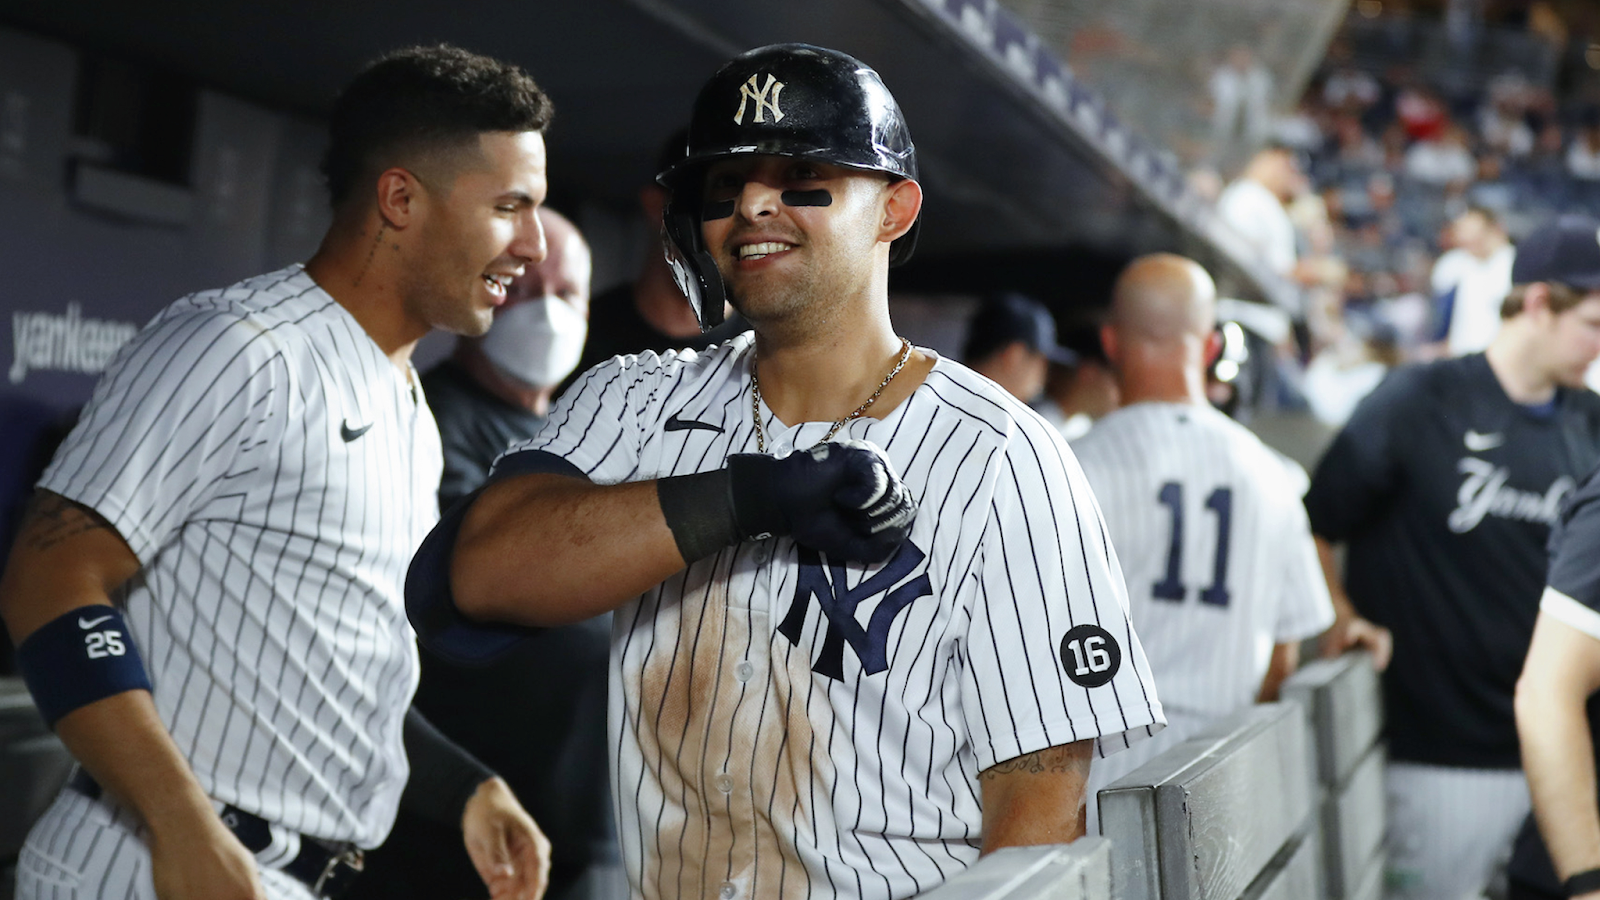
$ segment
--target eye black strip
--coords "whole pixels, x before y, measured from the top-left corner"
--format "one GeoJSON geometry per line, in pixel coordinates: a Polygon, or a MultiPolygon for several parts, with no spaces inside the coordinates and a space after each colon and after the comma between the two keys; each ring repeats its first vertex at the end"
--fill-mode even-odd
{"type": "Polygon", "coordinates": [[[708,202],[703,205],[701,215],[702,221],[712,221],[732,217],[736,203],[732,200],[708,202]]]}
{"type": "Polygon", "coordinates": [[[802,191],[784,191],[781,195],[781,200],[785,205],[793,207],[810,206],[824,207],[831,205],[833,199],[831,193],[824,189],[802,191]]]}

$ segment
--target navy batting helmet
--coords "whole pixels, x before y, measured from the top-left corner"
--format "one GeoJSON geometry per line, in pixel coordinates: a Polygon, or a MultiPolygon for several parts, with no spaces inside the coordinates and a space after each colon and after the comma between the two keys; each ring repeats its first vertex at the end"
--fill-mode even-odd
{"type": "MultiPolygon", "coordinates": [[[[656,179],[672,193],[664,215],[664,246],[677,282],[694,307],[703,330],[721,322],[725,291],[714,261],[704,246],[700,228],[703,178],[709,164],[730,156],[760,154],[794,157],[889,174],[894,177],[917,180],[916,154],[901,110],[875,70],[843,52],[793,42],[757,48],[726,63],[701,90],[694,107],[684,156],[664,169],[656,179]]],[[[904,263],[912,254],[919,225],[915,225],[891,246],[890,265],[904,263]]]]}

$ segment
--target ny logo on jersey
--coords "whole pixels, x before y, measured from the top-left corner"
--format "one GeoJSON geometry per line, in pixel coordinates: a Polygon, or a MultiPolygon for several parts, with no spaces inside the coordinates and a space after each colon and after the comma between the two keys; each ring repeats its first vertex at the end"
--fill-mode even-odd
{"type": "Polygon", "coordinates": [[[764,86],[758,86],[757,75],[752,75],[740,88],[740,103],[734,118],[735,124],[742,124],[748,101],[754,101],[755,105],[752,123],[765,123],[764,113],[770,109],[773,123],[781,121],[784,116],[779,107],[779,97],[785,85],[769,73],[764,86]]]}
{"type": "Polygon", "coordinates": [[[884,567],[852,589],[846,589],[846,567],[830,562],[831,582],[817,551],[800,547],[798,581],[793,603],[778,631],[798,647],[810,600],[814,596],[828,619],[828,627],[822,650],[812,668],[815,673],[843,681],[843,653],[846,642],[856,653],[865,674],[872,675],[888,669],[887,642],[890,629],[896,617],[914,600],[932,593],[931,582],[927,572],[896,587],[924,561],[926,554],[907,540],[884,567]],[[862,602],[879,595],[885,596],[873,611],[864,629],[856,619],[856,610],[862,602]]]}

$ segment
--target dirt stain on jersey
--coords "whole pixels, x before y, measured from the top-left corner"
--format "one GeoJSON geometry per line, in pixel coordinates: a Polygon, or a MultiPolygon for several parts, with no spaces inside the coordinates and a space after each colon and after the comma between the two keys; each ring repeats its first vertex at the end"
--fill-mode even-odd
{"type": "MultiPolygon", "coordinates": [[[[665,801],[658,819],[640,823],[657,831],[653,851],[642,869],[645,900],[721,897],[729,884],[741,898],[803,898],[810,893],[810,881],[799,848],[815,845],[812,787],[815,760],[826,762],[826,753],[815,741],[806,701],[826,704],[825,686],[813,687],[809,661],[783,640],[775,646],[770,612],[729,605],[724,578],[686,589],[682,605],[657,611],[657,644],[638,685],[638,730],[646,778],[655,780],[665,801]]],[[[815,796],[825,798],[832,781],[819,781],[815,796]]]]}

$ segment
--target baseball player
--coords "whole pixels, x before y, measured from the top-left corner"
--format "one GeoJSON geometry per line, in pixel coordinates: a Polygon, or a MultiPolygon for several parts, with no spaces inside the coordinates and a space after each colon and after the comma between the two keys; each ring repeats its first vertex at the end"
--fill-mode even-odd
{"type": "MultiPolygon", "coordinates": [[[[1512,900],[1554,900],[1571,897],[1600,900],[1600,807],[1597,803],[1594,737],[1600,718],[1590,713],[1590,701],[1600,684],[1600,574],[1593,562],[1600,537],[1600,472],[1596,471],[1572,494],[1550,539],[1553,556],[1529,650],[1516,690],[1517,724],[1534,813],[1518,836],[1508,871],[1512,900]]],[[[1600,309],[1600,267],[1587,300],[1600,309]]]]}
{"type": "Polygon", "coordinates": [[[1513,690],[1533,629],[1547,560],[1545,545],[1563,499],[1600,458],[1600,398],[1583,388],[1583,373],[1600,352],[1600,307],[1566,282],[1587,272],[1600,223],[1585,217],[1565,217],[1536,229],[1523,244],[1513,269],[1514,285],[1503,306],[1501,328],[1486,352],[1395,371],[1359,406],[1317,467],[1306,503],[1337,608],[1350,606],[1393,633],[1394,658],[1383,678],[1388,748],[1388,882],[1392,896],[1454,900],[1483,890],[1529,808],[1513,716],[1513,690]],[[1338,542],[1348,547],[1343,582],[1331,560],[1338,542]]]}
{"type": "Polygon", "coordinates": [[[433,327],[481,334],[514,275],[545,253],[535,214],[546,188],[543,136],[550,103],[522,70],[450,47],[405,50],[374,63],[349,85],[334,108],[325,164],[335,221],[310,262],[181,299],[164,310],[117,356],[42,481],[0,585],[0,612],[18,643],[18,664],[41,710],[82,766],[31,832],[18,862],[18,897],[261,898],[338,897],[359,870],[362,850],[383,841],[405,790],[407,805],[462,827],[468,850],[494,897],[535,898],[541,890],[549,848],[504,784],[407,710],[417,681],[416,647],[402,608],[402,580],[413,549],[437,519],[439,436],[408,359],[416,342],[433,327]]]}
{"type": "Polygon", "coordinates": [[[1214,720],[1258,700],[1275,700],[1280,682],[1297,666],[1299,641],[1325,630],[1334,618],[1302,503],[1305,473],[1205,400],[1205,372],[1219,349],[1214,282],[1201,266],[1179,255],[1159,254],[1136,259],[1118,278],[1102,340],[1125,404],[1071,445],[1099,500],[1129,588],[1130,610],[1161,688],[1169,726],[1160,736],[1095,767],[1089,784],[1096,791],[1214,720]]]}
{"type": "MultiPolygon", "coordinates": [[[[1516,689],[1515,710],[1523,760],[1538,828],[1530,818],[1518,837],[1509,869],[1511,896],[1517,900],[1571,897],[1600,900],[1600,814],[1597,810],[1595,732],[1600,722],[1592,697],[1600,684],[1600,572],[1594,561],[1600,543],[1600,470],[1595,471],[1575,490],[1564,507],[1549,544],[1552,556],[1531,642],[1516,689]]],[[[1595,321],[1600,321],[1600,227],[1585,235],[1575,227],[1570,233],[1569,259],[1561,283],[1584,296],[1578,306],[1595,321]]],[[[1558,248],[1529,241],[1522,244],[1522,254],[1548,252],[1558,248]]]]}
{"type": "Polygon", "coordinates": [[[420,549],[408,580],[408,602],[420,636],[438,651],[471,658],[518,640],[516,626],[475,626],[470,618],[549,626],[614,608],[610,725],[621,848],[637,896],[905,898],[927,890],[999,846],[1069,841],[1083,833],[1083,784],[1096,741],[1106,753],[1162,726],[1144,655],[1125,614],[1125,589],[1089,487],[1057,432],[994,384],[895,335],[887,311],[887,269],[910,253],[922,197],[909,132],[894,99],[871,68],[839,52],[792,43],[756,49],[729,62],[705,85],[694,107],[686,157],[661,175],[671,194],[665,225],[687,291],[704,325],[714,324],[726,293],[755,330],[706,350],[619,357],[588,372],[557,404],[544,431],[502,457],[476,501],[448,515],[420,549]]]}
{"type": "MultiPolygon", "coordinates": [[[[500,773],[521,799],[554,846],[546,900],[582,900],[602,881],[621,881],[607,781],[605,707],[610,619],[602,617],[544,632],[491,665],[458,666],[424,651],[414,706],[451,739],[500,773]],[[505,698],[519,698],[509,710],[505,698]]],[[[444,474],[438,491],[441,510],[480,485],[505,447],[536,434],[558,385],[568,374],[582,348],[592,269],[590,248],[575,224],[546,205],[538,210],[548,255],[512,283],[487,336],[458,338],[452,358],[423,373],[420,382],[440,429],[444,474]]],[[[472,896],[478,877],[467,857],[441,858],[434,850],[450,838],[451,823],[439,824],[403,807],[385,844],[368,857],[348,900],[437,900],[472,896]]]]}

